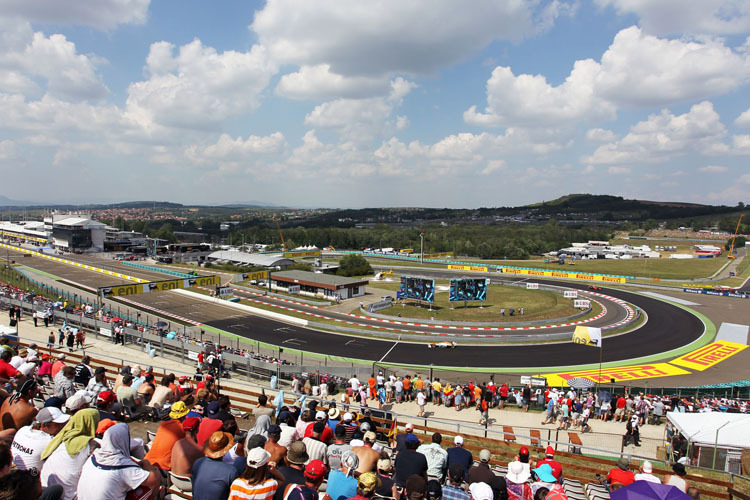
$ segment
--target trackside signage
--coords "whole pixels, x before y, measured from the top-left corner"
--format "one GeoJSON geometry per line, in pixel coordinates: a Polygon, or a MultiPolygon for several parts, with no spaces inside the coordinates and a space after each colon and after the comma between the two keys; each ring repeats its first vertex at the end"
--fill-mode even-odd
{"type": "Polygon", "coordinates": [[[190,278],[149,282],[130,285],[122,285],[107,287],[101,287],[97,290],[102,297],[112,297],[132,295],[181,289],[195,287],[207,287],[220,285],[220,280],[218,276],[198,276],[190,278]]]}
{"type": "Polygon", "coordinates": [[[552,271],[528,269],[521,269],[515,268],[504,267],[498,268],[498,272],[508,274],[525,275],[543,277],[548,277],[568,279],[577,279],[602,282],[607,283],[625,283],[626,279],[622,277],[607,276],[601,275],[552,271]]]}
{"type": "Polygon", "coordinates": [[[669,363],[699,371],[703,371],[732,356],[740,352],[748,347],[747,345],[724,341],[717,341],[712,343],[673,360],[669,363]]]}

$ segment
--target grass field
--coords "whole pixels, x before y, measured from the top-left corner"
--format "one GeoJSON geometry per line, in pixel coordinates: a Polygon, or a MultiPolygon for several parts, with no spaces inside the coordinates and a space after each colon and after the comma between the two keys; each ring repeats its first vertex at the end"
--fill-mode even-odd
{"type": "MultiPolygon", "coordinates": [[[[487,300],[483,302],[469,302],[465,308],[462,302],[450,303],[448,291],[437,291],[431,309],[427,304],[419,305],[414,301],[408,301],[379,312],[379,314],[394,316],[400,315],[405,318],[426,319],[432,318],[445,321],[504,322],[533,321],[567,317],[575,314],[580,311],[574,308],[572,299],[566,299],[560,294],[544,290],[528,290],[524,288],[492,285],[488,288],[487,300]],[[517,309],[524,307],[524,316],[509,316],[509,309],[517,309]],[[499,313],[503,307],[506,311],[504,318],[499,313]]],[[[391,282],[372,282],[368,287],[369,291],[376,294],[378,289],[393,292],[398,290],[400,286],[397,281],[391,282]]],[[[436,287],[447,286],[449,282],[436,280],[436,287]]],[[[598,314],[602,309],[594,303],[599,312],[592,311],[592,314],[598,314]]]]}

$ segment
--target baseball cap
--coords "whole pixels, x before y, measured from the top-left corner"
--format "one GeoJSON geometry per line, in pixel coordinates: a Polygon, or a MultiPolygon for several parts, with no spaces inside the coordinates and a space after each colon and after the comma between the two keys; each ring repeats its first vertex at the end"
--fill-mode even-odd
{"type": "Polygon", "coordinates": [[[107,390],[100,392],[97,397],[97,404],[105,404],[114,401],[118,400],[117,399],[116,395],[112,392],[107,390]]]}
{"type": "Polygon", "coordinates": [[[267,433],[270,435],[274,435],[281,434],[281,426],[275,424],[268,427],[267,433]]]}
{"type": "Polygon", "coordinates": [[[489,462],[489,461],[491,457],[490,451],[486,449],[482,449],[479,454],[480,461],[485,462],[489,462]]]}
{"type": "Polygon", "coordinates": [[[102,419],[98,424],[96,430],[96,434],[98,435],[102,435],[111,427],[112,427],[117,424],[117,422],[111,419],[102,419]]]}
{"type": "Polygon", "coordinates": [[[463,444],[464,442],[463,437],[459,435],[456,435],[454,438],[454,444],[458,446],[463,444]]]}
{"type": "Polygon", "coordinates": [[[651,462],[647,461],[643,461],[642,466],[643,472],[649,474],[653,472],[653,468],[651,462]]]}
{"type": "Polygon", "coordinates": [[[494,495],[491,487],[487,483],[481,482],[472,483],[469,487],[470,492],[473,500],[494,500],[494,495]]]}
{"type": "Polygon", "coordinates": [[[327,418],[327,413],[323,411],[319,410],[315,413],[315,420],[323,420],[327,418]]]}
{"type": "Polygon", "coordinates": [[[305,466],[304,473],[305,478],[315,481],[324,476],[327,472],[327,468],[321,460],[316,459],[311,461],[305,466]]]}
{"type": "Polygon", "coordinates": [[[442,488],[438,480],[432,479],[427,482],[426,489],[426,496],[429,498],[438,498],[442,496],[442,488]]]}
{"type": "Polygon", "coordinates": [[[68,398],[65,403],[66,408],[70,411],[75,411],[87,405],[91,402],[90,398],[86,395],[84,391],[79,391],[73,395],[68,398]]]}
{"type": "Polygon", "coordinates": [[[257,447],[250,450],[247,455],[247,466],[253,468],[257,468],[261,467],[266,464],[271,456],[271,454],[262,448],[257,447]]]}
{"type": "Polygon", "coordinates": [[[180,376],[178,380],[182,383],[186,382],[188,379],[188,377],[184,375],[182,376],[180,376]]]}
{"type": "Polygon", "coordinates": [[[346,412],[343,417],[344,422],[345,421],[349,421],[349,422],[353,420],[353,416],[350,412],[346,412]]]}
{"type": "Polygon", "coordinates": [[[372,443],[376,442],[377,437],[374,431],[369,431],[365,433],[363,437],[364,441],[372,443]]]}
{"type": "Polygon", "coordinates": [[[40,424],[47,423],[65,423],[70,419],[70,415],[64,414],[57,408],[53,407],[45,407],[38,412],[35,418],[35,422],[40,424]]]}
{"type": "Polygon", "coordinates": [[[200,423],[201,419],[200,417],[196,417],[192,416],[194,417],[188,417],[184,420],[182,425],[183,429],[183,430],[187,431],[194,430],[200,423]]]}
{"type": "Polygon", "coordinates": [[[407,423],[405,426],[405,430],[408,432],[409,432],[413,431],[414,427],[415,426],[411,423],[407,423]]]}
{"type": "Polygon", "coordinates": [[[388,471],[392,468],[392,463],[390,458],[382,458],[377,461],[377,470],[384,471],[388,471]]]}
{"type": "Polygon", "coordinates": [[[280,422],[286,422],[291,415],[289,411],[284,410],[279,413],[278,418],[280,422]]]}
{"type": "Polygon", "coordinates": [[[555,451],[553,447],[551,446],[547,446],[545,454],[549,457],[553,457],[555,453],[555,451]]]}
{"type": "Polygon", "coordinates": [[[413,434],[409,434],[406,438],[405,441],[406,443],[413,442],[418,442],[419,440],[417,436],[413,434]]]}
{"type": "Polygon", "coordinates": [[[519,455],[529,455],[529,451],[527,447],[526,446],[522,446],[519,452],[519,455]]]}

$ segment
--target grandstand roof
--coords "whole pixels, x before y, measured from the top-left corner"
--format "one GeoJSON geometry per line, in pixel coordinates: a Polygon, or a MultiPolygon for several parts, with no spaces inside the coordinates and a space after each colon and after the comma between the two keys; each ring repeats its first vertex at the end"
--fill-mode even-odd
{"type": "Polygon", "coordinates": [[[285,267],[293,264],[293,260],[277,254],[252,254],[244,252],[234,251],[216,251],[208,254],[207,259],[239,265],[266,267],[274,267],[278,266],[285,267]]]}
{"type": "Polygon", "coordinates": [[[720,447],[727,448],[746,449],[750,448],[750,415],[746,414],[714,412],[706,413],[691,413],[669,412],[666,417],[694,445],[701,446],[709,446],[713,447],[715,443],[720,447]]]}
{"type": "Polygon", "coordinates": [[[369,283],[365,280],[356,278],[351,278],[334,275],[304,271],[292,270],[273,273],[270,279],[277,279],[281,278],[285,281],[295,280],[300,282],[320,284],[322,285],[335,286],[359,285],[369,283]]]}

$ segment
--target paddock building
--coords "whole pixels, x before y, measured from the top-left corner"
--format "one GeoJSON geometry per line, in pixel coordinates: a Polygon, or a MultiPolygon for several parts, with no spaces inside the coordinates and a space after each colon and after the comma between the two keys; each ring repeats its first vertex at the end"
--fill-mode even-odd
{"type": "Polygon", "coordinates": [[[294,270],[271,273],[271,280],[272,288],[292,292],[296,292],[305,295],[325,298],[335,300],[338,296],[341,300],[365,295],[365,287],[369,282],[365,280],[305,271],[294,270]]]}

